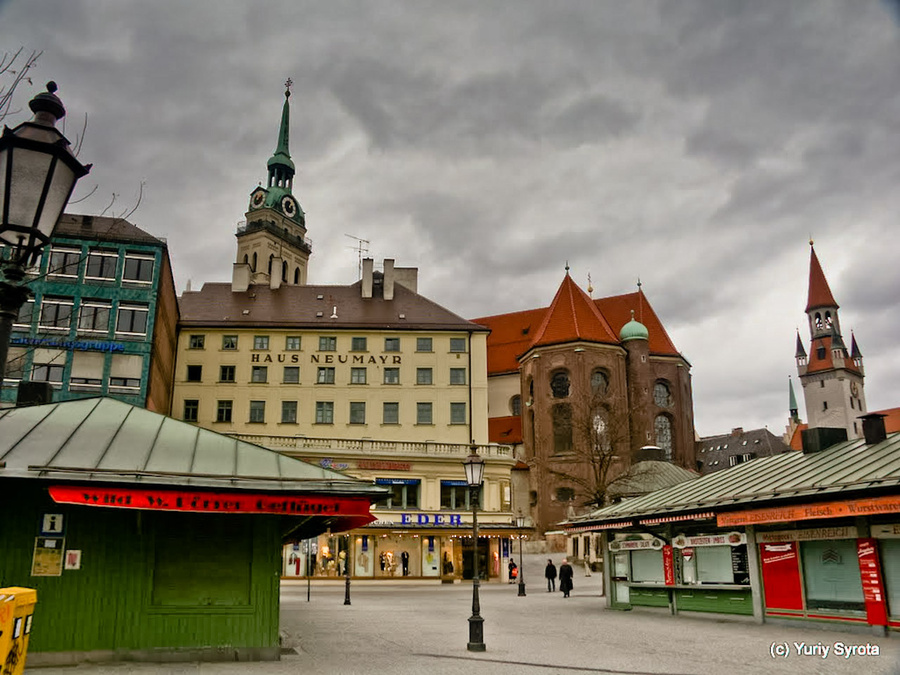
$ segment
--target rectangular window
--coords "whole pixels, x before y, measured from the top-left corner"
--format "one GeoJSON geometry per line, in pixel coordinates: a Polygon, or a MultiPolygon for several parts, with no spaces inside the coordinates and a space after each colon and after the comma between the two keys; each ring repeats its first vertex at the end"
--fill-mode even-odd
{"type": "Polygon", "coordinates": [[[392,368],[384,368],[384,384],[400,384],[400,369],[391,367],[392,368]]]}
{"type": "Polygon", "coordinates": [[[333,424],[333,417],[334,403],[329,401],[321,401],[316,402],[315,423],[318,424],[333,424]]]}
{"type": "Polygon", "coordinates": [[[233,365],[221,365],[220,368],[220,382],[226,383],[235,381],[236,373],[236,367],[233,365]]]}
{"type": "Polygon", "coordinates": [[[89,253],[86,271],[86,278],[107,280],[115,280],[116,276],[116,270],[119,256],[117,252],[93,250],[89,253]]]}
{"type": "Polygon", "coordinates": [[[365,424],[366,422],[365,416],[366,408],[365,402],[350,402],[350,424],[365,424]]]}
{"type": "Polygon", "coordinates": [[[450,368],[450,385],[466,385],[466,368],[450,368]]]}
{"type": "Polygon", "coordinates": [[[30,327],[32,323],[35,311],[35,304],[33,299],[28,299],[20,308],[14,325],[26,327],[30,327]]]}
{"type": "Polygon", "coordinates": [[[65,298],[55,298],[44,296],[41,308],[41,312],[39,325],[41,328],[56,329],[68,329],[71,325],[71,321],[73,309],[73,300],[65,298]]]}
{"type": "Polygon", "coordinates": [[[102,379],[98,378],[70,377],[69,380],[69,388],[74,391],[96,391],[102,388],[102,379]]]}
{"type": "Polygon", "coordinates": [[[418,385],[429,385],[433,384],[432,368],[417,368],[416,383],[418,385]]]}
{"type": "Polygon", "coordinates": [[[202,379],[202,365],[188,365],[187,367],[186,380],[189,382],[200,382],[202,379]]]}
{"type": "Polygon", "coordinates": [[[190,335],[189,340],[189,349],[201,349],[201,350],[205,348],[205,335],[190,335]]]}
{"type": "Polygon", "coordinates": [[[833,539],[800,542],[806,603],[808,610],[849,610],[864,611],[865,608],[856,540],[850,539],[833,539]]]}
{"type": "Polygon", "coordinates": [[[118,311],[116,333],[122,334],[139,335],[146,335],[147,329],[149,309],[146,305],[141,306],[135,305],[120,305],[118,311]]]}
{"type": "Polygon", "coordinates": [[[335,384],[335,367],[319,367],[317,373],[317,384],[335,384]]]}
{"type": "Polygon", "coordinates": [[[329,337],[319,336],[319,351],[336,351],[336,337],[329,337]]]}
{"type": "Polygon", "coordinates": [[[267,383],[267,366],[253,366],[251,372],[251,382],[256,383],[267,383]]]}
{"type": "Polygon", "coordinates": [[[79,331],[102,333],[106,334],[109,330],[109,321],[112,307],[111,302],[107,301],[89,300],[82,300],[80,311],[78,326],[79,331]]]}
{"type": "Polygon", "coordinates": [[[256,350],[269,350],[269,336],[254,336],[253,349],[256,350]]]}
{"type": "Polygon", "coordinates": [[[450,424],[457,425],[467,424],[466,403],[462,402],[450,402],[450,424]]]}
{"type": "Polygon", "coordinates": [[[384,345],[384,352],[400,352],[400,338],[385,338],[384,345]]]}
{"type": "Polygon", "coordinates": [[[296,424],[297,422],[298,401],[282,401],[281,423],[286,424],[296,424]]]}
{"type": "Polygon", "coordinates": [[[238,336],[234,335],[224,335],[222,339],[222,350],[232,351],[237,350],[238,346],[238,336]]]}
{"type": "Polygon", "coordinates": [[[154,257],[142,256],[136,254],[126,253],[123,274],[123,280],[133,282],[146,283],[150,283],[153,277],[154,261],[154,257]]]}
{"type": "Polygon", "coordinates": [[[54,247],[51,252],[50,261],[48,271],[48,276],[60,276],[77,277],[81,255],[81,251],[77,249],[63,249],[54,247]]]}
{"type": "Polygon", "coordinates": [[[399,402],[383,402],[383,424],[390,424],[392,425],[399,424],[399,402]]]}
{"type": "Polygon", "coordinates": [[[301,348],[301,336],[286,336],[285,343],[285,351],[299,351],[301,348]]]}
{"type": "Polygon", "coordinates": [[[427,338],[420,337],[416,339],[416,352],[433,352],[433,339],[429,337],[427,338]]]}
{"type": "Polygon", "coordinates": [[[141,382],[140,378],[116,377],[111,376],[109,379],[109,386],[111,390],[115,389],[128,390],[139,390],[141,382]]]}
{"type": "Polygon", "coordinates": [[[285,366],[283,376],[283,382],[289,384],[296,384],[300,382],[300,370],[299,366],[285,366]]]}
{"type": "Polygon", "coordinates": [[[250,408],[249,423],[265,423],[265,401],[251,400],[250,403],[250,408]]]}
{"type": "MultiPolygon", "coordinates": [[[[468,486],[464,480],[441,480],[441,509],[458,510],[471,510],[471,492],[468,486]]],[[[479,503],[483,505],[483,498],[484,490],[480,490],[479,503]]]]}
{"type": "Polygon", "coordinates": [[[351,384],[367,384],[367,369],[364,367],[355,367],[351,369],[351,384]]]}
{"type": "Polygon", "coordinates": [[[433,416],[432,412],[433,404],[430,402],[417,402],[417,424],[422,425],[429,425],[433,424],[433,416]]]}
{"type": "Polygon", "coordinates": [[[216,422],[225,422],[230,423],[232,420],[232,416],[233,402],[230,400],[219,400],[217,403],[217,409],[216,422]]]}
{"type": "Polygon", "coordinates": [[[630,581],[637,582],[649,582],[664,583],[664,575],[663,556],[662,551],[656,550],[640,550],[630,552],[631,562],[631,577],[630,581]]]}
{"type": "Polygon", "coordinates": [[[351,341],[351,351],[367,351],[367,337],[353,337],[351,341]]]}
{"type": "Polygon", "coordinates": [[[457,353],[466,353],[466,338],[450,338],[450,352],[457,353]]]}
{"type": "Polygon", "coordinates": [[[419,507],[419,496],[420,480],[414,479],[376,478],[376,485],[390,489],[392,493],[386,504],[386,508],[391,509],[414,509],[419,507]]]}
{"type": "Polygon", "coordinates": [[[199,400],[184,400],[184,407],[183,420],[187,422],[197,422],[199,413],[199,400]]]}
{"type": "Polygon", "coordinates": [[[38,381],[49,382],[52,384],[62,384],[64,369],[64,364],[35,363],[32,368],[31,381],[38,381]]]}
{"type": "Polygon", "coordinates": [[[715,583],[730,584],[734,583],[734,575],[732,559],[732,546],[701,546],[694,549],[696,560],[697,580],[701,583],[715,583]]]}

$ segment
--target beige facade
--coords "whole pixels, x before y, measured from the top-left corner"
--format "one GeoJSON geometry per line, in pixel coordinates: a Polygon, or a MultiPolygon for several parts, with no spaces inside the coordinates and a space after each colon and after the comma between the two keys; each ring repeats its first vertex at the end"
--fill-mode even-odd
{"type": "Polygon", "coordinates": [[[487,442],[487,387],[485,334],[455,331],[402,333],[398,331],[344,330],[294,330],[287,328],[190,327],[183,328],[179,337],[173,415],[225,433],[356,438],[468,444],[487,442]],[[472,439],[469,432],[471,406],[472,439]]]}

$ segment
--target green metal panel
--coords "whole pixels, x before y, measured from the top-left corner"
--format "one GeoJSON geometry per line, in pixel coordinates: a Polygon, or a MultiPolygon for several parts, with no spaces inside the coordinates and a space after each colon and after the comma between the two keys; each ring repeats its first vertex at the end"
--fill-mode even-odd
{"type": "MultiPolygon", "coordinates": [[[[207,515],[197,517],[226,520],[230,528],[250,530],[251,547],[249,605],[204,607],[154,607],[151,603],[155,534],[159,526],[170,526],[154,512],[56,505],[36,481],[9,480],[5,480],[0,495],[0,539],[3,543],[3,554],[0,558],[0,586],[23,586],[37,589],[38,599],[30,645],[30,653],[65,651],[183,649],[206,647],[257,649],[278,647],[280,540],[276,517],[207,515]],[[31,577],[32,554],[42,515],[46,513],[59,513],[64,515],[66,549],[82,551],[81,570],[65,570],[60,577],[31,577]]],[[[223,557],[220,564],[223,573],[236,574],[241,562],[223,557]]],[[[184,584],[190,583],[191,575],[186,573],[184,584]]]]}
{"type": "Polygon", "coordinates": [[[738,589],[728,590],[699,588],[690,590],[682,589],[675,591],[678,611],[696,611],[748,615],[753,615],[752,597],[749,589],[744,590],[738,589]]]}
{"type": "Polygon", "coordinates": [[[667,607],[669,603],[668,598],[668,591],[664,589],[657,589],[632,587],[629,592],[631,605],[638,606],[667,607]]]}

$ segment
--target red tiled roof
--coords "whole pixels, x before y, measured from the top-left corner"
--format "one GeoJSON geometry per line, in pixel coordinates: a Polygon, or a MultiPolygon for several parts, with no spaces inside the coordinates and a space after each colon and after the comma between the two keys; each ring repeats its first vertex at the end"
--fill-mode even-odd
{"type": "Polygon", "coordinates": [[[833,307],[837,309],[838,305],[834,299],[820,264],[813,247],[811,247],[808,300],[806,312],[819,307],[833,307]]]}
{"type": "Polygon", "coordinates": [[[870,411],[869,414],[876,413],[885,415],[885,420],[884,418],[886,433],[891,433],[900,432],[900,407],[876,411],[870,411]]]}
{"type": "Polygon", "coordinates": [[[649,337],[649,350],[651,354],[679,356],[679,352],[665,330],[662,323],[649,303],[641,290],[637,292],[597,299],[595,303],[618,335],[624,325],[631,320],[631,309],[635,312],[635,319],[641,323],[648,329],[649,337]]]}
{"type": "MultiPolygon", "coordinates": [[[[473,319],[475,323],[488,327],[491,331],[487,339],[488,357],[488,375],[495,375],[518,371],[518,358],[526,352],[534,340],[534,336],[543,324],[549,307],[530,310],[473,319]]],[[[651,354],[675,356],[680,355],[642,291],[597,299],[593,302],[613,335],[617,336],[622,327],[631,319],[631,310],[635,310],[635,318],[646,326],[649,332],[649,349],[651,354]]]]}
{"type": "MultiPolygon", "coordinates": [[[[808,358],[807,373],[812,373],[830,370],[835,368],[832,353],[831,345],[832,341],[832,337],[821,337],[814,340],[811,346],[808,358]],[[825,347],[825,354],[824,358],[819,358],[818,354],[819,350],[819,344],[825,347]]],[[[859,369],[848,355],[844,359],[844,368],[855,373],[859,373],[859,369]]]]}
{"type": "Polygon", "coordinates": [[[528,348],[582,341],[618,344],[618,338],[598,308],[587,294],[577,286],[567,273],[528,348]]]}
{"type": "Polygon", "coordinates": [[[522,442],[522,425],[520,416],[488,418],[488,434],[489,442],[501,444],[517,444],[522,442]]]}
{"type": "Polygon", "coordinates": [[[788,445],[790,446],[792,450],[802,451],[802,431],[808,429],[808,424],[803,423],[798,425],[795,429],[793,434],[788,445]]]}

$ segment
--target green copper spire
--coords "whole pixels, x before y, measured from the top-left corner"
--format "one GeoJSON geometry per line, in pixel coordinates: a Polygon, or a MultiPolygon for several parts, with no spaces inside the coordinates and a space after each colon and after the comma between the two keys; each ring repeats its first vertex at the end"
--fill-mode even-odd
{"type": "Polygon", "coordinates": [[[286,82],[285,99],[282,112],[281,122],[279,130],[277,147],[273,156],[269,159],[267,164],[269,173],[269,187],[276,186],[290,189],[295,167],[290,157],[289,146],[289,135],[290,121],[289,100],[291,93],[292,80],[289,78],[286,82]]]}
{"type": "Polygon", "coordinates": [[[792,419],[798,419],[798,407],[797,402],[794,391],[791,378],[789,376],[789,409],[792,419]]]}

